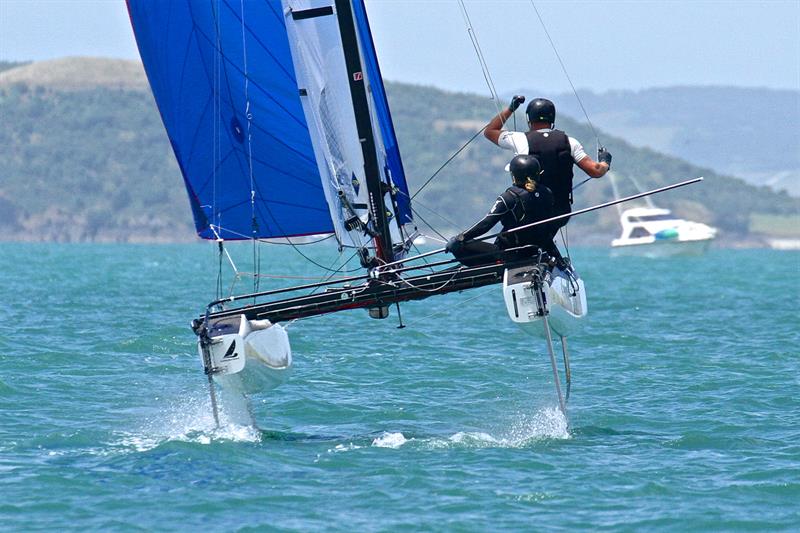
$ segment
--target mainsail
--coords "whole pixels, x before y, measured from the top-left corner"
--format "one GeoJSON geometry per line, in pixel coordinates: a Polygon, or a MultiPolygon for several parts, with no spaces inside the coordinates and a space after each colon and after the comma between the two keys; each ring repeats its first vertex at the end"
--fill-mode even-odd
{"type": "Polygon", "coordinates": [[[202,238],[227,240],[294,236],[335,232],[341,244],[361,246],[375,231],[376,220],[369,215],[371,202],[394,206],[395,231],[412,220],[406,181],[365,10],[362,0],[346,2],[299,0],[186,0],[182,1],[128,0],[128,9],[145,69],[186,185],[198,233],[202,238]],[[366,176],[363,137],[359,133],[350,85],[353,81],[364,84],[379,176],[366,176]],[[355,40],[343,34],[336,4],[352,9],[355,40]],[[351,76],[346,66],[346,51],[353,55],[364,68],[351,76]],[[384,184],[370,195],[367,185],[368,178],[384,184]],[[346,41],[355,49],[344,50],[346,41]]]}

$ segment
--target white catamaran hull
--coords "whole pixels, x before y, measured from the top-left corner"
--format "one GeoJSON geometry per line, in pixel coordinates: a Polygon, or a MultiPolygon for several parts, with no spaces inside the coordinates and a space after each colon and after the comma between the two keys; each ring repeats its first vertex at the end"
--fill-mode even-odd
{"type": "MultiPolygon", "coordinates": [[[[582,320],[588,312],[584,283],[576,273],[570,268],[565,271],[554,267],[551,271],[544,271],[541,282],[544,304],[548,317],[549,324],[554,333],[560,336],[568,336],[576,332],[582,325],[582,320]]],[[[536,271],[532,266],[506,270],[504,275],[503,288],[505,301],[509,317],[526,332],[538,336],[545,337],[543,319],[535,288],[536,271]]]]}
{"type": "MultiPolygon", "coordinates": [[[[286,330],[278,324],[273,324],[266,320],[260,321],[250,321],[242,315],[233,319],[227,319],[213,325],[209,350],[214,380],[225,388],[249,394],[264,392],[275,388],[288,379],[292,363],[291,348],[286,330]]],[[[200,355],[203,359],[203,345],[199,343],[200,355]]]]}

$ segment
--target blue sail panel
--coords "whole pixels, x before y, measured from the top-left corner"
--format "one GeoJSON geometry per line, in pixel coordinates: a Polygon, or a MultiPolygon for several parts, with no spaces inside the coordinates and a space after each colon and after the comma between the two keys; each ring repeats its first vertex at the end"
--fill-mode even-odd
{"type": "Polygon", "coordinates": [[[283,11],[280,0],[246,1],[128,0],[128,9],[145,70],[186,185],[198,233],[202,238],[246,239],[304,235],[334,231],[296,81],[283,11]]]}
{"type": "Polygon", "coordinates": [[[393,182],[400,191],[397,197],[399,223],[404,224],[412,222],[411,201],[394,128],[371,32],[363,0],[352,0],[353,12],[359,34],[362,56],[371,85],[371,92],[374,106],[373,111],[377,116],[386,155],[386,164],[389,170],[393,182]]]}

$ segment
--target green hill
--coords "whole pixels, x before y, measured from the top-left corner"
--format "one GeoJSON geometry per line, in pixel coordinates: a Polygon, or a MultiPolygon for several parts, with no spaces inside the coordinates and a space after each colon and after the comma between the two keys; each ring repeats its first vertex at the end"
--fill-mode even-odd
{"type": "MultiPolygon", "coordinates": [[[[146,241],[193,240],[194,234],[190,211],[178,168],[139,63],[114,60],[69,58],[62,60],[21,65],[0,72],[0,208],[4,240],[81,241],[146,241]]],[[[660,196],[656,203],[673,209],[676,213],[717,226],[729,241],[757,243],[763,233],[784,233],[790,219],[800,213],[800,201],[705,169],[648,149],[636,148],[623,140],[603,134],[604,142],[614,154],[614,168],[619,176],[633,175],[647,189],[702,174],[707,178],[703,184],[660,196]]],[[[411,190],[415,191],[441,164],[492,117],[495,105],[476,95],[450,93],[431,88],[389,82],[387,88],[411,190]]],[[[418,196],[417,208],[420,216],[444,232],[467,226],[480,217],[509,180],[502,169],[511,154],[496,147],[480,136],[418,196]]],[[[593,238],[607,242],[617,231],[616,211],[612,210],[577,218],[570,224],[573,243],[593,238]]],[[[595,180],[576,191],[576,209],[613,198],[607,180],[595,180]]],[[[585,126],[564,118],[557,125],[592,148],[592,136],[585,126]]],[[[624,178],[622,194],[636,192],[624,178]]]]}
{"type": "MultiPolygon", "coordinates": [[[[600,93],[581,91],[581,97],[593,120],[611,134],[634,139],[637,146],[646,146],[691,162],[741,177],[751,183],[768,185],[777,190],[784,189],[796,196],[800,196],[800,90],[706,86],[653,88],[637,91],[611,91],[600,93]]],[[[573,117],[584,117],[574,94],[555,96],[561,111],[573,117]]]]}

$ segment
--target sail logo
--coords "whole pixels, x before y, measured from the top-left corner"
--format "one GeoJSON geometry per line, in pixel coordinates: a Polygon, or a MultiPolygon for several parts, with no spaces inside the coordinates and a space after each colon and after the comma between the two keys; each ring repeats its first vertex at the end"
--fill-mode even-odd
{"type": "Polygon", "coordinates": [[[353,80],[356,81],[362,81],[363,79],[363,74],[360,70],[359,72],[355,72],[353,75],[353,80]]]}
{"type": "Polygon", "coordinates": [[[236,340],[234,340],[222,358],[222,360],[225,360],[234,359],[238,357],[238,353],[235,353],[236,344],[236,340]]]}

